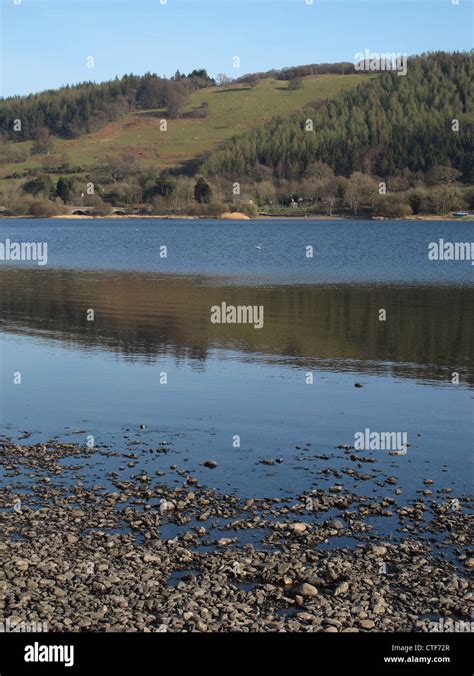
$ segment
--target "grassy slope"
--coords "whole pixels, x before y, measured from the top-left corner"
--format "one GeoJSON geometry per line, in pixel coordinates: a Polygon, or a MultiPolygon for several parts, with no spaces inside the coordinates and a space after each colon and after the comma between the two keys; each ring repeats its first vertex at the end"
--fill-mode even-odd
{"type": "MultiPolygon", "coordinates": [[[[160,132],[160,120],[164,115],[158,110],[133,112],[95,132],[72,140],[57,140],[55,153],[66,153],[72,165],[85,168],[95,165],[106,158],[132,154],[143,165],[159,168],[173,166],[202,155],[236,134],[277,115],[285,115],[312,101],[332,98],[361,82],[364,76],[356,75],[324,75],[304,77],[302,89],[294,91],[287,90],[287,82],[269,79],[260,81],[254,91],[244,84],[201,90],[193,93],[184,112],[188,111],[206,101],[209,105],[209,116],[205,119],[182,118],[168,121],[168,131],[160,132]]],[[[42,166],[43,155],[36,155],[25,162],[0,166],[0,178],[30,168],[42,166]]]]}

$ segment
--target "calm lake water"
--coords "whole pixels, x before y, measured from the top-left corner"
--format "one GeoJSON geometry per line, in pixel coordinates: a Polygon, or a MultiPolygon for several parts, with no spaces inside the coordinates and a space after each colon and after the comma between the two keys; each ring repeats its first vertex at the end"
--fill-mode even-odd
{"type": "MultiPolygon", "coordinates": [[[[295,495],[309,487],[331,485],[335,479],[323,471],[328,467],[343,469],[353,464],[337,445],[354,443],[354,434],[363,430],[406,432],[410,446],[407,455],[393,458],[387,451],[376,451],[377,463],[362,468],[375,478],[369,489],[343,476],[348,489],[388,492],[382,481],[389,474],[398,476],[406,494],[416,495],[426,477],[435,480],[434,488],[453,487],[457,495],[472,488],[472,427],[474,340],[472,268],[471,261],[429,261],[428,246],[431,241],[472,241],[472,225],[459,222],[273,222],[161,221],[145,220],[55,221],[1,219],[0,240],[48,242],[48,265],[0,262],[0,434],[17,440],[26,431],[33,434],[28,441],[43,441],[54,436],[82,443],[92,434],[97,444],[113,443],[119,449],[136,440],[135,450],[144,454],[162,440],[171,441],[178,463],[209,483],[245,495],[295,495]],[[210,307],[222,303],[264,306],[264,327],[210,323],[210,307]],[[219,467],[212,472],[199,466],[206,459],[216,459],[219,467]],[[283,463],[270,466],[259,464],[265,458],[282,458],[283,463]],[[21,372],[22,384],[14,384],[14,372],[21,372]],[[87,321],[87,310],[94,309],[94,322],[87,321]],[[459,384],[452,384],[452,372],[459,372],[459,384]],[[379,321],[379,310],[386,310],[386,321],[379,321]],[[160,257],[161,246],[167,246],[167,258],[160,257]],[[313,246],[313,257],[306,257],[307,246],[313,246]],[[234,445],[235,434],[240,437],[240,448],[234,445]]],[[[170,457],[149,456],[148,471],[169,467],[170,457]]],[[[94,479],[114,467],[111,458],[88,469],[94,479]]]]}

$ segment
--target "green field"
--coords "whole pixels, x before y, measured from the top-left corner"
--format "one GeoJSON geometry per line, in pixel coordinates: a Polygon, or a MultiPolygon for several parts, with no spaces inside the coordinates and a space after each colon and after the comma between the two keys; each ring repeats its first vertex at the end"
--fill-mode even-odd
{"type": "MultiPolygon", "coordinates": [[[[160,120],[164,118],[163,110],[150,110],[133,112],[93,133],[71,140],[56,139],[54,154],[66,154],[71,165],[84,170],[112,158],[127,156],[133,156],[143,167],[162,168],[180,165],[192,159],[201,157],[236,134],[270,119],[276,115],[286,115],[311,102],[334,98],[343,92],[361,83],[366,76],[356,75],[324,75],[304,77],[301,88],[294,91],[289,90],[287,81],[268,79],[259,81],[254,90],[247,85],[239,84],[198,90],[191,95],[182,117],[168,121],[168,131],[160,131],[160,120]],[[199,106],[206,101],[209,106],[208,118],[200,119],[186,117],[186,113],[199,106]]],[[[45,160],[45,155],[36,155],[23,162],[0,165],[0,178],[5,178],[15,172],[20,174],[29,169],[42,167],[45,160]]],[[[14,144],[4,144],[0,150],[0,157],[4,151],[14,144]]],[[[32,141],[13,145],[30,147],[32,141]]]]}

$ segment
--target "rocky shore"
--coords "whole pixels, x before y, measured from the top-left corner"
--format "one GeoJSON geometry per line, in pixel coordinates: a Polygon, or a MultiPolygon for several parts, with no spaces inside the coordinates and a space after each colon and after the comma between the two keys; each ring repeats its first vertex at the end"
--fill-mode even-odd
{"type": "MultiPolygon", "coordinates": [[[[387,496],[380,499],[350,492],[337,483],[326,490],[316,489],[295,499],[243,499],[206,488],[190,471],[170,463],[171,485],[159,471],[152,475],[141,469],[138,453],[122,453],[124,466],[135,471],[125,479],[113,471],[100,486],[85,481],[80,471],[81,461],[96,454],[119,454],[54,441],[37,445],[20,445],[6,441],[0,445],[0,514],[2,537],[0,541],[0,619],[47,623],[49,631],[364,632],[431,631],[431,623],[440,619],[471,622],[472,592],[470,577],[474,564],[470,542],[470,499],[449,492],[433,494],[428,484],[417,500],[399,507],[394,497],[401,491],[387,479],[387,496]],[[365,517],[396,515],[400,526],[396,537],[385,539],[374,534],[365,517]],[[443,548],[449,548],[450,556],[439,555],[443,548]],[[338,518],[324,515],[338,509],[338,518]]],[[[216,463],[210,460],[207,468],[212,471],[216,463]]]]}

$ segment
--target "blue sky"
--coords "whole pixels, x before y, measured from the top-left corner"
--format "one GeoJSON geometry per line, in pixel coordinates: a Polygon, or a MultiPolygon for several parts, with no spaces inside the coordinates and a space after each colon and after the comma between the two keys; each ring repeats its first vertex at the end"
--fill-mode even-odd
{"type": "Polygon", "coordinates": [[[204,67],[213,75],[223,71],[233,78],[245,73],[308,63],[353,61],[355,53],[365,51],[416,53],[435,50],[469,50],[472,46],[472,0],[430,0],[314,0],[312,5],[309,0],[168,0],[163,6],[159,0],[1,0],[0,95],[24,94],[87,80],[101,81],[132,72],[139,74],[149,71],[172,76],[177,68],[186,73],[197,67],[204,67]],[[233,68],[233,56],[240,56],[241,68],[233,68]],[[87,68],[87,59],[92,55],[95,67],[87,68]]]}

